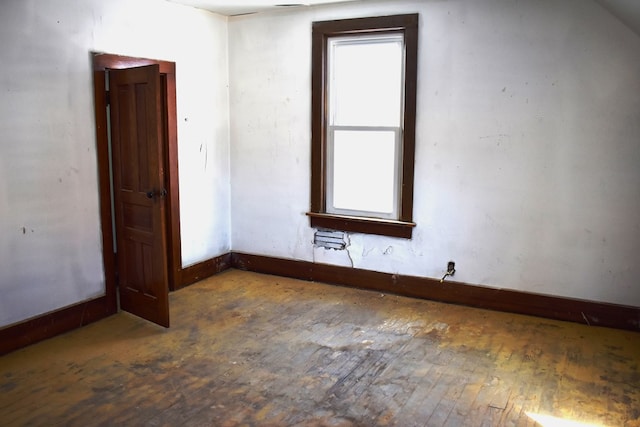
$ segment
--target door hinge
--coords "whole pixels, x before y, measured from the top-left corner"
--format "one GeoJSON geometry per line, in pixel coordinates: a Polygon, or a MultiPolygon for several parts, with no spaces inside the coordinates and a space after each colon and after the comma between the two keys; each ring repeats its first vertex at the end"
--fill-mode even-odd
{"type": "Polygon", "coordinates": [[[105,91],[105,102],[106,106],[109,106],[110,104],[110,91],[105,91]]]}

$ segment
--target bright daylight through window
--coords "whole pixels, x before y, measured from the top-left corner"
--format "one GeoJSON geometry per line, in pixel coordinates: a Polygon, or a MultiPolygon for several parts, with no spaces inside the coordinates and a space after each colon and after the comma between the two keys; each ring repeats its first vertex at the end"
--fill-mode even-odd
{"type": "Polygon", "coordinates": [[[412,229],[413,165],[415,122],[415,98],[417,51],[417,15],[398,15],[384,17],[318,22],[313,25],[312,162],[312,208],[310,214],[312,226],[318,227],[410,238],[412,229]]]}
{"type": "Polygon", "coordinates": [[[398,171],[396,167],[400,149],[403,73],[403,35],[394,34],[389,36],[336,38],[330,39],[328,64],[329,122],[327,127],[328,151],[327,189],[328,193],[327,212],[379,217],[397,219],[397,187],[399,182],[398,171]]]}

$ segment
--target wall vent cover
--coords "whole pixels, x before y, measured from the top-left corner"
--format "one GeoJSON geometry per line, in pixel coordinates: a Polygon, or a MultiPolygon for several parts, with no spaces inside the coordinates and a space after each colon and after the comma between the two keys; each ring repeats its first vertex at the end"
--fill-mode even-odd
{"type": "Polygon", "coordinates": [[[323,230],[317,230],[314,236],[314,245],[318,247],[322,247],[326,249],[330,249],[343,250],[346,248],[347,244],[345,240],[345,233],[341,231],[323,230]]]}

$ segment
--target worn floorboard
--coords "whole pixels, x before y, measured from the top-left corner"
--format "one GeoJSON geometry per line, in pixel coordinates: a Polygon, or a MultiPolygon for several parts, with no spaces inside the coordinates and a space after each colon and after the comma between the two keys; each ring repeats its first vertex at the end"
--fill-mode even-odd
{"type": "Polygon", "coordinates": [[[231,270],[171,294],[171,328],[166,330],[123,312],[75,331],[0,357],[0,426],[109,426],[113,425],[162,426],[548,426],[551,421],[571,421],[591,425],[640,427],[640,334],[444,304],[239,271],[231,270]]]}

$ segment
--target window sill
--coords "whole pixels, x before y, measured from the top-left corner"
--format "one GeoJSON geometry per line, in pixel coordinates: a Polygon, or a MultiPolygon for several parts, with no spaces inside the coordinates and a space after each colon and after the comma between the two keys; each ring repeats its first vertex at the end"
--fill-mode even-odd
{"type": "Polygon", "coordinates": [[[396,220],[388,220],[376,218],[349,216],[323,213],[307,212],[307,214],[310,218],[310,223],[313,228],[324,228],[342,231],[362,233],[404,238],[411,239],[413,229],[416,225],[415,223],[396,220]]]}

